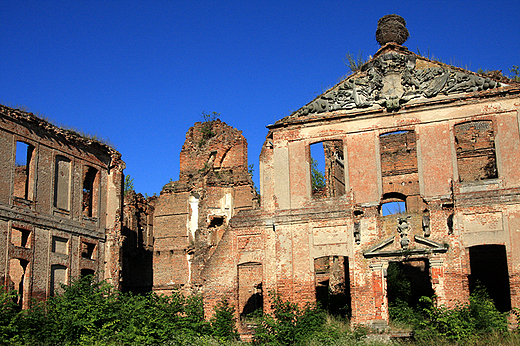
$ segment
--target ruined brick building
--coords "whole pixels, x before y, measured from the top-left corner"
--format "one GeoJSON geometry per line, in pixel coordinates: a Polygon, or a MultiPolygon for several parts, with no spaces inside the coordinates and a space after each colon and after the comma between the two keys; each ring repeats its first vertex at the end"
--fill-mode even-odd
{"type": "Polygon", "coordinates": [[[165,187],[155,206],[153,272],[154,290],[165,293],[176,287],[196,289],[203,293],[207,312],[223,295],[232,301],[241,319],[254,310],[268,308],[267,292],[275,290],[285,298],[300,303],[318,300],[329,302],[335,297],[350,314],[354,323],[385,325],[389,318],[387,276],[390,267],[398,267],[411,281],[412,296],[437,294],[439,303],[450,306],[466,300],[478,281],[485,285],[501,311],[520,306],[520,136],[519,130],[520,85],[496,73],[481,75],[418,56],[402,46],[408,35],[404,20],[396,15],[380,19],[376,36],[382,47],[360,69],[297,111],[271,125],[260,156],[260,207],[255,207],[253,190],[247,172],[245,139],[221,123],[215,124],[227,134],[213,142],[204,140],[204,124],[197,124],[189,131],[182,151],[180,180],[165,187]],[[325,160],[325,188],[312,189],[311,149],[319,144],[325,160]]]}
{"type": "Polygon", "coordinates": [[[109,146],[67,130],[59,128],[29,113],[0,105],[0,235],[3,239],[0,243],[0,283],[20,293],[19,304],[25,308],[33,297],[40,300],[53,295],[60,287],[60,283],[69,283],[73,278],[89,274],[98,273],[119,288],[121,266],[122,172],[125,166],[120,154],[109,146]]]}
{"type": "Polygon", "coordinates": [[[57,128],[24,112],[1,107],[0,231],[6,242],[0,243],[1,275],[9,286],[22,289],[24,306],[30,297],[43,298],[53,294],[58,282],[67,282],[70,277],[102,270],[118,286],[120,278],[119,265],[123,262],[123,289],[169,294],[174,289],[203,294],[207,314],[224,295],[233,303],[241,322],[251,312],[270,308],[267,292],[274,291],[295,302],[323,301],[327,307],[351,315],[353,323],[384,325],[389,319],[388,273],[396,267],[411,280],[411,296],[437,294],[439,303],[451,306],[467,299],[478,281],[485,285],[501,311],[520,306],[520,85],[496,73],[478,74],[418,56],[403,46],[408,35],[403,18],[393,15],[381,18],[376,35],[381,47],[360,69],[290,115],[269,126],[260,157],[260,202],[248,171],[247,142],[240,132],[218,120],[196,123],[188,132],[180,154],[180,180],[166,184],[157,198],[147,199],[135,194],[125,195],[124,222],[122,218],[121,181],[124,164],[116,150],[57,128]],[[312,155],[318,146],[325,164],[324,187],[313,186],[312,155]]]}
{"type": "Polygon", "coordinates": [[[180,180],[166,184],[156,201],[153,222],[153,290],[158,293],[169,293],[173,289],[197,290],[205,284],[203,273],[207,266],[207,261],[220,255],[216,251],[229,241],[226,235],[230,219],[239,211],[254,208],[256,201],[251,176],[248,171],[247,150],[247,143],[241,132],[218,120],[196,123],[188,132],[180,156],[180,180]]]}

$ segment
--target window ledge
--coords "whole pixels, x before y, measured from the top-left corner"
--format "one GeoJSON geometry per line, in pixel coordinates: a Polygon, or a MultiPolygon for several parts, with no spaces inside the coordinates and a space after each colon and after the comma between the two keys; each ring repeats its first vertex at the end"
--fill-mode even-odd
{"type": "Polygon", "coordinates": [[[459,192],[462,193],[477,192],[494,190],[502,188],[502,181],[499,179],[487,179],[489,180],[484,180],[472,182],[463,182],[459,183],[459,192]]]}

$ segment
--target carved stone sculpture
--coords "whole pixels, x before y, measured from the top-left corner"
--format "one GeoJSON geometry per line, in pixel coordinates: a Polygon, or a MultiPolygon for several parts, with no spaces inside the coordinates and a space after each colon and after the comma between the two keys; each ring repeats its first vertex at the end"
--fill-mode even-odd
{"type": "Polygon", "coordinates": [[[415,98],[431,98],[440,94],[449,95],[459,93],[481,91],[498,87],[498,83],[488,78],[443,67],[429,67],[421,69],[416,68],[417,57],[412,54],[403,54],[395,52],[390,52],[379,56],[363,66],[362,71],[345,80],[295,113],[290,117],[296,117],[341,110],[379,106],[391,110],[399,109],[404,104],[415,98]]]}
{"type": "Polygon", "coordinates": [[[408,247],[410,240],[409,241],[408,236],[409,226],[408,219],[410,219],[410,215],[406,217],[398,217],[397,220],[398,224],[397,226],[397,230],[401,237],[400,244],[403,249],[405,249],[408,247]]]}

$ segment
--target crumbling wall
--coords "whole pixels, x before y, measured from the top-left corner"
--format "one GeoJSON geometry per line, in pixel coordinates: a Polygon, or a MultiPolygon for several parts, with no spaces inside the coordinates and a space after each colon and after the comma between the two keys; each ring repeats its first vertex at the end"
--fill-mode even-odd
{"type": "Polygon", "coordinates": [[[248,169],[247,154],[247,143],[241,132],[218,120],[214,120],[195,124],[186,134],[186,139],[180,154],[180,169],[179,180],[165,185],[157,201],[154,216],[154,234],[155,238],[153,262],[155,291],[167,293],[174,288],[194,289],[204,284],[200,275],[209,259],[214,253],[227,229],[229,221],[238,211],[250,209],[256,206],[256,195],[248,169]]]}
{"type": "Polygon", "coordinates": [[[122,251],[123,255],[122,289],[125,291],[130,291],[138,293],[151,291],[153,283],[153,264],[152,260],[154,239],[153,224],[153,218],[157,197],[153,196],[145,199],[141,193],[137,194],[132,190],[126,193],[124,197],[123,220],[122,234],[124,238],[122,251]]]}

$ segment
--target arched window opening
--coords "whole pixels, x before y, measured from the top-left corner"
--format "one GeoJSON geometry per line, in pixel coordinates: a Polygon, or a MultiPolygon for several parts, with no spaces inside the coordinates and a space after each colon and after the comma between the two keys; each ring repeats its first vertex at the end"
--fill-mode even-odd
{"type": "Polygon", "coordinates": [[[406,202],[406,196],[399,193],[388,193],[383,196],[383,200],[381,204],[380,211],[381,215],[383,216],[406,213],[407,209],[406,202]]]}

